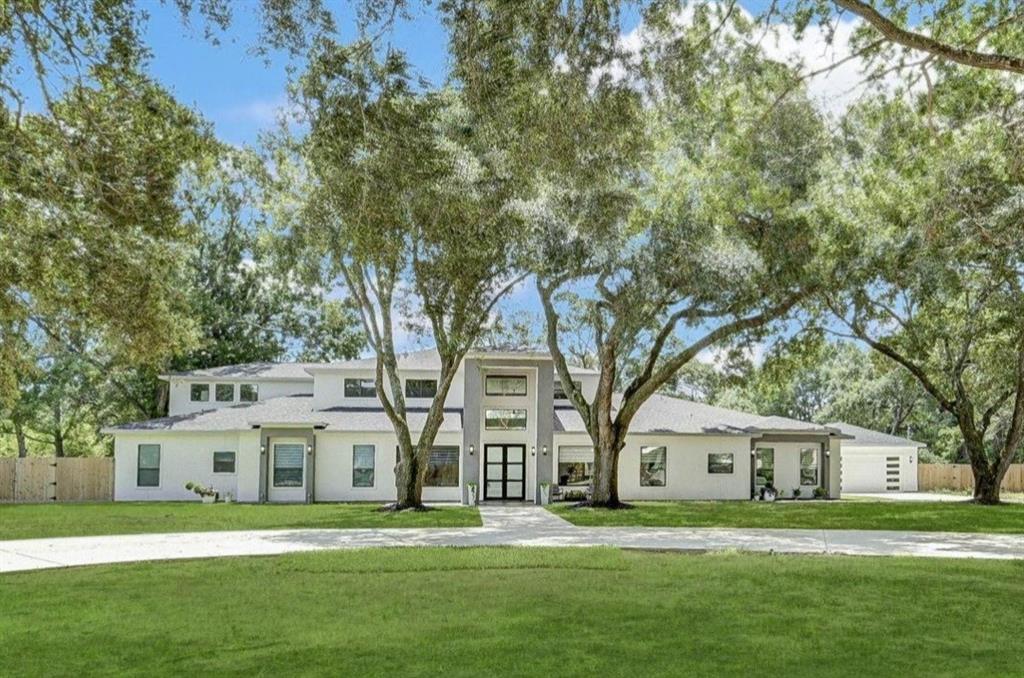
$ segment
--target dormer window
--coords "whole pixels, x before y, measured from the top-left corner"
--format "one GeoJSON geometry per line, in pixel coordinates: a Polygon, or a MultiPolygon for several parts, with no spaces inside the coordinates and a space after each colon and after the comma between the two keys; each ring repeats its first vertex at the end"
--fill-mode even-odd
{"type": "Polygon", "coordinates": [[[241,384],[239,387],[239,398],[240,402],[254,402],[258,401],[258,384],[241,384]]]}
{"type": "Polygon", "coordinates": [[[408,398],[434,398],[437,392],[437,380],[431,379],[407,379],[405,383],[405,396],[408,398]]]}
{"type": "Polygon", "coordinates": [[[344,381],[344,397],[349,398],[376,398],[376,393],[375,383],[374,379],[346,378],[344,381]]]}
{"type": "Polygon", "coordinates": [[[217,402],[234,402],[234,384],[217,384],[215,387],[215,397],[217,402]]]}
{"type": "Polygon", "coordinates": [[[523,396],[527,395],[527,380],[526,376],[520,375],[491,375],[486,377],[485,386],[485,392],[487,396],[523,396]]]}
{"type": "Polygon", "coordinates": [[[191,384],[190,391],[190,398],[192,402],[208,402],[210,398],[210,384],[191,384]]]}

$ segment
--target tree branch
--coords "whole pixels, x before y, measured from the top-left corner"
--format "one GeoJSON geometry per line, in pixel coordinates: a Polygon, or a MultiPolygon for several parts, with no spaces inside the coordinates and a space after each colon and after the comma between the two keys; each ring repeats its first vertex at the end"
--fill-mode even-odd
{"type": "Polygon", "coordinates": [[[886,39],[910,49],[925,52],[941,58],[971,67],[1024,74],[1024,58],[1002,54],[981,52],[944,43],[931,37],[902,28],[879,12],[871,5],[861,0],[834,0],[835,4],[861,17],[882,34],[886,39]]]}

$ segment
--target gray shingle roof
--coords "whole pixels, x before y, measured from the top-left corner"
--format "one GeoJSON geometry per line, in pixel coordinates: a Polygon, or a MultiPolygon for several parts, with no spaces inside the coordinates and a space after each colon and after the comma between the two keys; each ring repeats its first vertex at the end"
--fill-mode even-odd
{"type": "Polygon", "coordinates": [[[312,367],[327,365],[330,363],[317,363],[295,362],[283,363],[257,362],[170,373],[166,377],[225,379],[247,379],[312,381],[312,376],[307,370],[312,367]]]}
{"type": "MultiPolygon", "coordinates": [[[[290,425],[304,425],[321,427],[330,431],[371,432],[393,432],[392,424],[382,409],[337,407],[319,410],[313,408],[311,395],[297,395],[269,399],[250,404],[245,404],[193,413],[129,423],[105,428],[102,432],[113,434],[128,432],[159,431],[181,431],[204,432],[248,430],[257,426],[290,425]]],[[[447,410],[440,431],[445,432],[457,432],[462,430],[462,410],[447,410]]],[[[409,423],[412,430],[419,431],[426,419],[426,411],[409,409],[409,423]]]]}
{"type": "MultiPolygon", "coordinates": [[[[689,400],[656,394],[643,405],[634,418],[629,429],[631,433],[666,434],[710,434],[743,435],[771,432],[834,434],[839,432],[822,425],[776,416],[764,416],[717,407],[689,400]]],[[[555,412],[555,432],[586,432],[582,418],[572,406],[559,406],[555,412]]]]}
{"type": "Polygon", "coordinates": [[[854,438],[848,444],[854,446],[869,446],[882,447],[886,446],[905,447],[909,446],[918,447],[927,447],[926,444],[906,438],[885,433],[842,422],[833,422],[826,425],[837,429],[854,438]]]}

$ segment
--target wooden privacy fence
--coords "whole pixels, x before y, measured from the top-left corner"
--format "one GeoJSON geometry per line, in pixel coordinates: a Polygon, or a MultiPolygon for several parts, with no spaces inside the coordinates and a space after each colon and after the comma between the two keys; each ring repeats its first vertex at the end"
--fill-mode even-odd
{"type": "MultiPolygon", "coordinates": [[[[943,490],[971,490],[974,485],[973,475],[969,464],[918,464],[918,491],[943,490]]],[[[1002,491],[1019,492],[1024,492],[1024,464],[1011,464],[1001,486],[1002,491]]]]}
{"type": "Polygon", "coordinates": [[[108,457],[90,457],[66,458],[46,457],[28,457],[24,458],[0,458],[0,503],[110,501],[113,497],[113,486],[114,470],[113,459],[108,457]]]}

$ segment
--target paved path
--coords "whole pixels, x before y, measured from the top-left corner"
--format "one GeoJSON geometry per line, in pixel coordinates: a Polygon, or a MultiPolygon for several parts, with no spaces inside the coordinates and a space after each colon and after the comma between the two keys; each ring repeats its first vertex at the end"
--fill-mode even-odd
{"type": "Polygon", "coordinates": [[[329,549],[413,546],[613,546],[627,548],[688,551],[731,550],[784,553],[1013,559],[1024,559],[1024,536],[1014,535],[838,530],[799,530],[707,528],[576,527],[535,505],[505,506],[484,505],[480,510],[485,526],[477,528],[358,529],[317,530],[276,530],[129,535],[0,541],[0,572],[7,572],[108,563],[250,555],[268,555],[329,549]]]}

